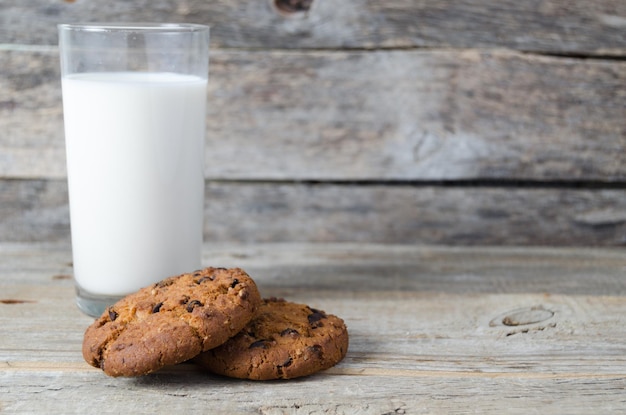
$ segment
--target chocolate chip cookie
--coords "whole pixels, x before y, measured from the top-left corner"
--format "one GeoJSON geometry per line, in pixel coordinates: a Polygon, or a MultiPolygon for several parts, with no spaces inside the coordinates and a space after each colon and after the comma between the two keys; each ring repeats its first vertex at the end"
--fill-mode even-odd
{"type": "Polygon", "coordinates": [[[249,275],[239,268],[207,268],[202,270],[165,279],[124,298],[106,310],[85,332],[83,344],[83,356],[88,363],[101,369],[110,376],[137,376],[147,374],[165,366],[179,363],[192,358],[202,352],[220,345],[241,330],[252,318],[262,300],[255,283],[249,275]]]}
{"type": "Polygon", "coordinates": [[[305,305],[272,298],[264,300],[260,306],[255,317],[234,337],[222,345],[201,354],[194,359],[195,362],[214,373],[236,378],[259,380],[286,379],[304,376],[332,367],[344,358],[348,348],[348,331],[342,319],[305,305]]]}

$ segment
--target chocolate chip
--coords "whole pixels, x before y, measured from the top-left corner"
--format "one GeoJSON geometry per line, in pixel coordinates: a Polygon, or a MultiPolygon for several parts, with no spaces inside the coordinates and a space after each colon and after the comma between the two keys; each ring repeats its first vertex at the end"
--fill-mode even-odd
{"type": "Polygon", "coordinates": [[[170,278],[169,278],[156,283],[156,287],[161,288],[163,288],[171,285],[174,283],[174,279],[170,278]]]}
{"type": "Polygon", "coordinates": [[[183,296],[180,301],[179,299],[179,304],[182,305],[187,304],[189,301],[190,297],[186,295],[183,295],[183,296]]]}
{"type": "Polygon", "coordinates": [[[239,284],[239,281],[236,277],[231,284],[230,287],[233,288],[238,284],[239,284]]]}
{"type": "Polygon", "coordinates": [[[314,354],[318,356],[319,357],[321,357],[323,349],[321,345],[315,345],[307,347],[307,350],[312,354],[314,354]]]}
{"type": "Polygon", "coordinates": [[[163,302],[159,302],[159,303],[155,305],[152,309],[152,313],[158,313],[160,310],[163,304],[163,302]]]}
{"type": "Polygon", "coordinates": [[[117,319],[118,315],[118,313],[111,308],[109,308],[108,311],[109,318],[111,321],[115,321],[117,319]]]}
{"type": "Polygon", "coordinates": [[[281,366],[282,367],[288,367],[292,364],[293,360],[290,356],[281,366]]]}
{"type": "Polygon", "coordinates": [[[292,328],[288,328],[282,331],[281,330],[280,336],[282,337],[287,336],[294,337],[299,337],[299,332],[296,330],[292,328]]]}
{"type": "Polygon", "coordinates": [[[192,301],[188,303],[186,309],[188,312],[192,312],[196,306],[203,306],[203,304],[198,300],[192,300],[192,301]]]}
{"type": "Polygon", "coordinates": [[[210,276],[205,276],[199,279],[193,281],[197,284],[201,284],[206,281],[212,281],[216,278],[215,277],[214,275],[210,276]]]}
{"type": "Polygon", "coordinates": [[[284,361],[281,365],[277,365],[276,367],[279,378],[283,378],[285,374],[283,368],[291,366],[291,365],[293,361],[291,357],[288,357],[288,359],[284,361]]]}
{"type": "Polygon", "coordinates": [[[262,339],[263,340],[258,340],[249,345],[249,349],[258,348],[267,349],[270,347],[270,343],[268,340],[262,339]]]}
{"type": "Polygon", "coordinates": [[[310,325],[314,328],[320,327],[324,325],[323,324],[320,320],[326,318],[326,315],[322,312],[314,309],[310,309],[314,312],[312,314],[308,315],[308,320],[310,325]]]}

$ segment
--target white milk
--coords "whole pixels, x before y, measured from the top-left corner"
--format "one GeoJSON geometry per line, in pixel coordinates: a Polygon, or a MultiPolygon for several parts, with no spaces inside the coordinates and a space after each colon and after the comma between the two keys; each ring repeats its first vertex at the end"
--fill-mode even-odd
{"type": "Polygon", "coordinates": [[[197,77],[164,73],[90,73],[69,76],[62,79],[72,240],[75,279],[82,289],[93,294],[117,296],[127,294],[163,278],[200,268],[203,222],[204,181],[203,172],[205,126],[206,80],[197,77]]]}

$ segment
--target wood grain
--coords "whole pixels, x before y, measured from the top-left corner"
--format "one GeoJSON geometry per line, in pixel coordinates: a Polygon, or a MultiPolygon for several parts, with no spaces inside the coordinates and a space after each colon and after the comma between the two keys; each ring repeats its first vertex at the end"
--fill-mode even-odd
{"type": "Polygon", "coordinates": [[[72,280],[55,278],[58,273],[71,273],[71,253],[67,244],[4,244],[0,245],[0,297],[33,301],[0,305],[0,410],[9,413],[38,413],[99,412],[105,404],[111,412],[131,412],[292,413],[462,413],[466,412],[527,414],[529,408],[540,408],[546,414],[586,414],[591,411],[612,412],[626,410],[623,390],[626,385],[626,352],[623,341],[626,331],[620,319],[626,311],[626,285],[623,275],[626,259],[620,249],[478,248],[361,244],[321,244],[205,245],[204,264],[243,267],[256,279],[263,296],[281,296],[334,313],[346,320],[351,340],[348,355],[338,366],[311,377],[293,381],[265,383],[231,380],[203,373],[190,363],[169,368],[143,378],[112,379],[84,363],[80,351],[83,331],[93,320],[80,313],[73,303],[72,280]],[[507,326],[505,318],[534,310],[544,310],[542,319],[507,326]]]}
{"type": "MultiPolygon", "coordinates": [[[[204,238],[209,241],[251,243],[258,242],[362,242],[464,245],[549,245],[581,246],[626,246],[626,194],[625,190],[487,187],[440,187],[436,186],[280,183],[245,183],[208,181],[206,187],[204,238]]],[[[66,181],[12,180],[0,182],[0,239],[4,241],[68,241],[70,236],[66,181]]]]}
{"type": "Polygon", "coordinates": [[[283,0],[157,0],[121,1],[1,0],[0,11],[0,241],[68,241],[69,233],[61,99],[56,23],[86,21],[159,21],[204,23],[213,26],[205,175],[211,199],[207,199],[205,238],[226,241],[361,241],[397,243],[624,246],[626,239],[626,3],[620,0],[526,0],[447,0],[436,2],[421,0],[302,0],[303,11],[287,12],[276,5],[283,0]]]}
{"type": "Polygon", "coordinates": [[[501,0],[471,0],[451,1],[401,0],[387,1],[365,0],[313,0],[307,12],[284,14],[275,7],[276,0],[204,1],[138,0],[131,3],[122,0],[104,1],[68,1],[30,0],[27,4],[19,0],[3,0],[0,18],[0,43],[56,45],[56,24],[80,21],[153,21],[192,22],[212,25],[212,45],[222,48],[302,49],[387,48],[506,48],[562,54],[580,54],[624,56],[626,52],[626,38],[623,30],[626,25],[626,6],[622,0],[569,1],[565,0],[529,1],[501,0]]]}
{"type": "MultiPolygon", "coordinates": [[[[217,52],[212,55],[207,137],[206,176],[211,179],[362,180],[479,180],[490,179],[558,181],[594,180],[608,182],[626,180],[626,62],[578,60],[531,56],[507,51],[249,52],[217,52]]],[[[0,79],[0,88],[6,92],[0,103],[0,176],[11,178],[65,178],[62,113],[57,50],[25,51],[0,51],[1,71],[7,75],[0,79]]]]}

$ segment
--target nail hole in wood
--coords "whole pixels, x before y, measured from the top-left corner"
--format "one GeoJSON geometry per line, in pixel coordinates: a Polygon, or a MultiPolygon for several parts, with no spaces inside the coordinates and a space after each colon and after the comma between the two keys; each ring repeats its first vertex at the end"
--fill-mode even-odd
{"type": "Polygon", "coordinates": [[[0,303],[12,305],[15,304],[34,303],[35,302],[30,300],[10,299],[0,299],[0,303]]]}
{"type": "Polygon", "coordinates": [[[58,274],[60,275],[56,275],[52,276],[52,279],[55,280],[67,280],[72,279],[72,277],[71,275],[63,274],[58,274]]]}
{"type": "Polygon", "coordinates": [[[313,0],[273,0],[273,3],[276,9],[283,15],[288,16],[305,13],[310,10],[313,0]]]}

